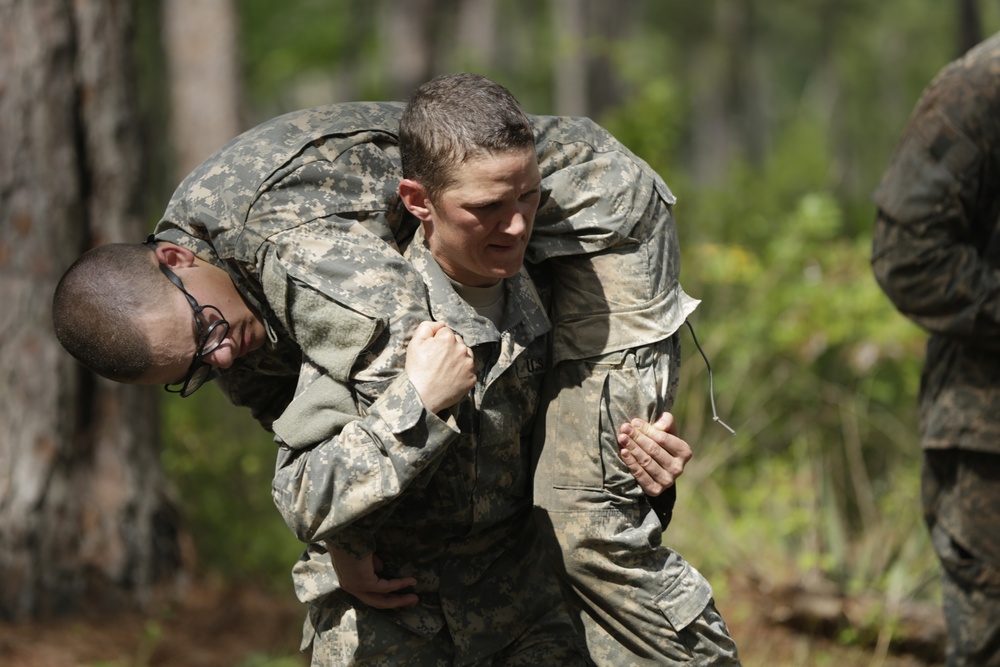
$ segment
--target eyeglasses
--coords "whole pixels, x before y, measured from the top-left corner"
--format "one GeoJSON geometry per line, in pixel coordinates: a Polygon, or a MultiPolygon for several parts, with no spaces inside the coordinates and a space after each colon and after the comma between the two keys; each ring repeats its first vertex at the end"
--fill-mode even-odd
{"type": "MultiPolygon", "coordinates": [[[[209,305],[199,305],[197,301],[185,288],[181,280],[169,267],[160,262],[159,267],[161,271],[184,295],[193,311],[193,317],[199,341],[197,349],[188,372],[182,380],[164,386],[165,390],[172,393],[178,393],[183,397],[190,396],[206,382],[217,376],[218,372],[208,363],[204,359],[215,351],[225,341],[230,326],[217,307],[209,305]]],[[[144,244],[155,250],[157,244],[150,239],[144,244]]]]}

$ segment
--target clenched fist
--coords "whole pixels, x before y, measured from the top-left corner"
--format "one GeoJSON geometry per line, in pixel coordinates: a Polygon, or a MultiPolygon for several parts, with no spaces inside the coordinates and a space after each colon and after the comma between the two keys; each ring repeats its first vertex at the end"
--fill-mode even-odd
{"type": "Polygon", "coordinates": [[[426,408],[435,413],[454,405],[475,386],[475,378],[473,352],[454,331],[441,322],[425,321],[418,326],[407,348],[405,370],[426,408]]]}

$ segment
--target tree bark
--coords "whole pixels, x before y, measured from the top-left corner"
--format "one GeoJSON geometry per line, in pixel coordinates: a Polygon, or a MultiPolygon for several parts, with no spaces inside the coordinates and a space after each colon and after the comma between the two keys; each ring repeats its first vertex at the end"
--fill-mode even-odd
{"type": "Polygon", "coordinates": [[[15,619],[77,610],[85,603],[103,610],[145,600],[155,579],[177,573],[179,566],[177,524],[158,460],[158,403],[154,389],[119,385],[97,379],[72,360],[53,337],[50,315],[51,295],[59,276],[81,252],[102,242],[142,240],[144,226],[136,210],[141,180],[131,43],[131,4],[125,0],[0,0],[0,82],[0,341],[0,372],[6,389],[0,415],[0,618],[15,619]]]}
{"type": "Polygon", "coordinates": [[[732,74],[729,42],[737,38],[741,15],[738,0],[725,0],[715,3],[714,23],[721,40],[709,40],[698,47],[698,52],[691,60],[695,73],[695,80],[700,82],[692,96],[692,107],[697,110],[692,116],[692,170],[695,181],[704,184],[715,184],[723,179],[735,155],[739,140],[731,114],[732,106],[732,74]]]}
{"type": "Polygon", "coordinates": [[[616,61],[616,51],[636,26],[634,10],[636,6],[632,0],[619,0],[613,4],[595,0],[553,0],[551,7],[554,38],[554,104],[556,114],[577,115],[599,118],[606,111],[619,105],[625,95],[625,86],[619,74],[622,65],[616,61]]]}
{"type": "Polygon", "coordinates": [[[417,87],[431,78],[436,55],[433,22],[437,17],[438,0],[399,0],[398,2],[386,3],[382,8],[384,15],[381,21],[384,37],[385,48],[383,54],[392,100],[407,100],[417,87]]]}
{"type": "Polygon", "coordinates": [[[621,45],[630,39],[630,35],[637,27],[634,0],[618,0],[614,2],[603,2],[599,0],[590,0],[590,6],[588,10],[589,33],[594,43],[589,57],[588,72],[588,104],[587,115],[599,119],[606,111],[619,107],[627,93],[625,84],[620,75],[622,63],[618,62],[617,52],[621,45]]]}

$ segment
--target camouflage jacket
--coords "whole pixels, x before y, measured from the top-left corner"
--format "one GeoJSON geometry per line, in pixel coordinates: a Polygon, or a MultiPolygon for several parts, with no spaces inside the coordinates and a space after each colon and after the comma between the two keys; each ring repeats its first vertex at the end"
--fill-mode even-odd
{"type": "MultiPolygon", "coordinates": [[[[494,552],[504,554],[496,573],[513,573],[533,547],[520,512],[528,506],[512,494],[525,484],[526,446],[513,458],[513,439],[495,454],[462,440],[455,425],[476,417],[460,412],[450,424],[424,412],[402,370],[402,352],[417,321],[429,317],[425,277],[398,253],[414,235],[414,224],[403,215],[394,190],[400,177],[395,133],[402,104],[370,103],[326,107],[284,115],[241,135],[212,156],[180,185],[156,230],[155,238],[191,248],[198,256],[226,270],[245,298],[263,317],[271,343],[225,371],[218,381],[234,403],[248,406],[281,444],[273,494],[291,527],[304,540],[328,541],[360,555],[377,547],[380,555],[406,553],[411,565],[395,564],[402,574],[417,573],[429,590],[422,600],[450,592],[458,605],[457,587],[472,586],[494,552]],[[429,492],[446,500],[437,510],[437,537],[464,524],[443,517],[459,508],[467,514],[466,539],[453,541],[468,566],[446,585],[432,575],[433,550],[448,542],[413,544],[428,535],[388,529],[430,509],[410,499],[429,492]],[[486,453],[495,466],[477,465],[486,453]]],[[[536,118],[543,195],[528,256],[545,279],[549,262],[566,264],[580,256],[587,278],[573,298],[560,299],[561,282],[553,281],[553,312],[566,330],[599,332],[556,350],[555,358],[578,358],[666,338],[678,328],[692,305],[677,283],[676,234],[670,217],[646,218],[654,197],[671,206],[674,197],[649,167],[588,119],[536,118]]],[[[310,549],[296,576],[302,598],[314,601],[335,592],[332,571],[319,549],[310,549]]],[[[535,393],[520,389],[518,418],[488,401],[505,395],[482,392],[480,410],[509,429],[528,419],[525,399],[535,400],[535,393]]],[[[422,632],[441,627],[442,616],[427,608],[397,612],[400,622],[422,632]]],[[[535,591],[538,604],[547,599],[535,574],[520,571],[518,591],[535,591]]],[[[506,601],[519,623],[533,616],[527,607],[506,601]]],[[[464,603],[503,612],[490,599],[467,597],[464,603]]],[[[537,355],[519,371],[537,371],[537,355]]],[[[479,590],[484,593],[498,580],[486,578],[479,590]]],[[[503,386],[503,375],[483,380],[503,386]]]]}
{"type": "MultiPolygon", "coordinates": [[[[234,403],[247,406],[267,429],[293,397],[302,355],[293,336],[274,314],[262,287],[269,262],[278,256],[286,268],[272,274],[272,285],[283,272],[300,281],[319,271],[324,277],[313,280],[320,292],[351,307],[398,293],[420,282],[393,254],[412,236],[416,224],[397,201],[396,189],[400,176],[396,135],[402,103],[353,103],[295,112],[273,119],[241,135],[215,153],[180,184],[157,227],[155,238],[191,248],[199,257],[225,268],[247,300],[263,315],[273,344],[224,372],[218,382],[234,403]],[[298,253],[291,238],[308,225],[314,249],[298,253]],[[385,268],[381,279],[374,273],[382,260],[385,268]],[[338,263],[338,253],[353,261],[338,263]],[[311,263],[323,255],[322,267],[311,263]]],[[[532,274],[542,285],[552,281],[553,361],[589,357],[661,340],[676,331],[697,303],[683,292],[678,280],[679,254],[673,217],[648,215],[650,199],[660,198],[669,210],[676,199],[656,172],[598,125],[585,118],[532,116],[542,176],[542,197],[527,257],[532,274]]]]}
{"type": "Polygon", "coordinates": [[[893,159],[874,196],[878,209],[872,260],[875,277],[897,308],[930,333],[921,384],[920,422],[923,447],[932,448],[956,447],[1000,453],[1000,217],[1000,33],[944,68],[925,90],[898,145],[893,159]]]}
{"type": "MultiPolygon", "coordinates": [[[[539,391],[546,364],[548,319],[526,271],[506,281],[506,304],[501,332],[461,299],[424,244],[420,230],[405,256],[426,281],[431,316],[459,333],[474,352],[478,380],[473,391],[449,412],[448,421],[435,423],[432,415],[420,419],[421,406],[405,376],[390,382],[390,388],[369,407],[358,405],[367,425],[374,416],[380,424],[378,441],[386,451],[405,445],[417,448],[429,462],[389,511],[372,512],[356,522],[376,538],[371,546],[385,565],[384,577],[414,576],[421,602],[416,608],[380,611],[412,631],[430,638],[446,625],[456,647],[456,664],[493,655],[561,600],[541,562],[530,509],[530,438],[539,402],[539,391]],[[400,430],[395,424],[419,423],[422,427],[400,430]],[[399,420],[410,410],[414,418],[399,420]],[[390,433],[398,443],[384,441],[390,433]]],[[[274,493],[280,510],[300,538],[308,542],[338,541],[345,509],[329,503],[331,487],[352,484],[365,475],[352,466],[346,473],[330,463],[342,459],[344,433],[313,448],[289,451],[279,459],[274,493]]],[[[336,575],[322,549],[310,549],[295,569],[295,585],[302,601],[318,603],[314,614],[329,613],[330,608],[360,604],[337,592],[336,575]]],[[[348,515],[361,515],[383,502],[382,490],[374,486],[375,497],[351,496],[357,505],[348,515]]],[[[373,463],[360,453],[362,466],[373,463]]]]}
{"type": "Polygon", "coordinates": [[[262,315],[270,343],[223,372],[217,382],[235,404],[249,406],[255,416],[268,430],[291,402],[304,360],[337,347],[340,360],[314,363],[344,382],[369,341],[354,339],[361,334],[346,326],[352,336],[332,342],[324,325],[317,333],[287,319],[292,308],[281,281],[310,286],[347,312],[353,310],[375,319],[377,331],[366,332],[369,339],[385,330],[388,314],[401,304],[426,312],[421,280],[400,257],[394,238],[402,226],[402,217],[394,208],[400,169],[395,130],[402,108],[399,104],[354,104],[293,113],[271,120],[234,139],[194,170],[178,187],[154,233],[157,239],[190,248],[197,256],[226,270],[247,302],[262,315]]]}

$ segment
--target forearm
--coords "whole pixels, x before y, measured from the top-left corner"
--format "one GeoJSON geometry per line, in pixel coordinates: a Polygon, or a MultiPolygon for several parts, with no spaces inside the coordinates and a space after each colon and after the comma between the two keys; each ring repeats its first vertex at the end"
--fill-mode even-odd
{"type": "Polygon", "coordinates": [[[902,225],[880,212],[876,224],[872,265],[877,281],[898,310],[931,333],[956,339],[971,345],[995,349],[1000,346],[1000,271],[988,264],[981,251],[970,242],[955,237],[951,229],[970,227],[962,221],[931,220],[919,225],[902,225]]]}
{"type": "MultiPolygon", "coordinates": [[[[336,542],[338,533],[398,497],[414,479],[435,462],[458,434],[454,428],[436,415],[425,410],[415,390],[406,376],[402,374],[372,406],[364,418],[349,422],[335,436],[309,447],[282,450],[279,455],[272,490],[275,502],[287,524],[300,540],[310,542],[330,539],[336,542]]],[[[355,552],[361,548],[356,535],[341,546],[355,552]]]]}

